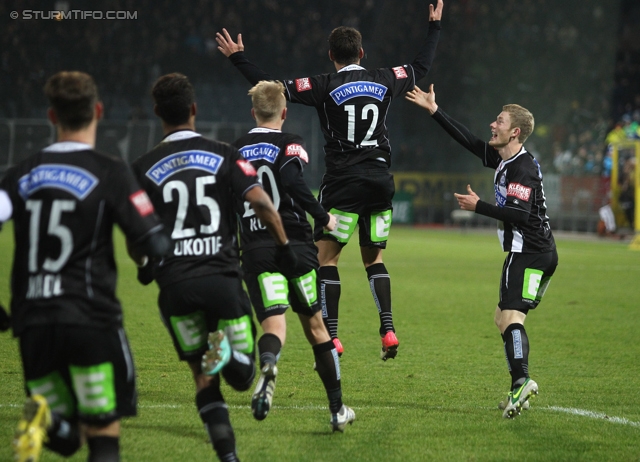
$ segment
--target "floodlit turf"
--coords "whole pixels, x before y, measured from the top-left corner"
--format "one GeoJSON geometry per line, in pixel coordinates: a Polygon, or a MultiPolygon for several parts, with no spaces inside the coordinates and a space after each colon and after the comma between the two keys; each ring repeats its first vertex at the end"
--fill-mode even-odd
{"type": "MultiPolygon", "coordinates": [[[[331,434],[326,399],[320,381],[312,368],[313,357],[295,317],[288,315],[289,335],[281,357],[274,405],[266,421],[254,421],[249,408],[251,391],[240,393],[224,388],[237,438],[239,457],[244,461],[498,461],[604,461],[637,460],[640,456],[640,383],[638,364],[640,321],[640,253],[630,251],[625,244],[609,241],[558,239],[559,267],[539,308],[525,322],[531,343],[530,373],[540,386],[540,395],[533,399],[531,409],[513,421],[503,419],[496,405],[505,397],[510,382],[500,338],[493,321],[503,257],[495,233],[415,229],[394,227],[385,260],[391,275],[395,323],[400,345],[397,358],[383,363],[379,358],[378,318],[355,242],[346,247],[339,266],[342,283],[340,337],[345,349],[341,362],[344,401],[355,409],[358,419],[342,433],[331,434]]],[[[118,236],[119,294],[125,308],[125,321],[139,375],[139,417],[124,421],[121,447],[123,462],[216,460],[195,409],[192,380],[186,366],[179,363],[157,313],[155,288],[137,285],[133,263],[125,258],[122,242],[118,236]]],[[[23,399],[21,371],[16,341],[4,333],[0,337],[0,461],[11,460],[10,442],[23,399]]],[[[8,278],[11,260],[11,226],[0,234],[0,301],[8,304],[8,278]]],[[[86,451],[66,460],[45,451],[42,461],[86,461],[86,451]]]]}

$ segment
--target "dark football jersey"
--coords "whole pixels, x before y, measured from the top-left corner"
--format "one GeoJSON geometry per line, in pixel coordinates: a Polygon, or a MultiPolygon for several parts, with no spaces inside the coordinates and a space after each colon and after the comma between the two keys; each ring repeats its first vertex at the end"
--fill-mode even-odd
{"type": "Polygon", "coordinates": [[[484,166],[495,169],[494,183],[496,206],[500,208],[508,208],[528,212],[527,223],[519,224],[502,221],[498,221],[498,236],[504,252],[539,253],[551,251],[556,248],[554,238],[550,227],[542,181],[542,174],[540,166],[536,159],[522,147],[520,152],[506,161],[502,159],[497,150],[484,141],[471,134],[468,129],[439,109],[432,117],[441,125],[462,145],[482,160],[484,166]]]}
{"type": "MultiPolygon", "coordinates": [[[[321,123],[321,127],[325,140],[325,164],[328,172],[359,163],[366,159],[380,159],[391,165],[391,151],[386,124],[386,119],[390,102],[396,97],[414,88],[415,83],[427,74],[434,59],[440,31],[440,21],[429,21],[426,27],[427,35],[415,58],[411,63],[396,67],[368,70],[356,64],[348,65],[336,73],[326,74],[281,81],[285,84],[287,100],[315,107],[321,123]]],[[[246,58],[243,50],[232,54],[228,57],[253,86],[261,80],[275,80],[270,74],[264,72],[246,58]]]]}
{"type": "Polygon", "coordinates": [[[349,65],[334,73],[284,81],[288,100],[315,107],[319,117],[325,141],[325,160],[327,172],[358,163],[370,158],[380,158],[390,163],[391,148],[386,123],[389,106],[393,99],[413,89],[415,85],[415,78],[412,66],[408,65],[391,68],[368,70],[358,65],[349,65]]]}
{"type": "Polygon", "coordinates": [[[189,129],[170,134],[153,150],[137,159],[133,164],[133,169],[141,185],[147,192],[163,223],[171,233],[173,252],[160,263],[156,273],[156,281],[162,287],[183,279],[218,273],[239,273],[239,261],[237,237],[237,224],[235,210],[236,200],[243,198],[247,191],[259,185],[255,169],[241,157],[237,149],[228,144],[207,139],[189,129]]]}
{"type": "Polygon", "coordinates": [[[122,322],[122,308],[115,294],[117,275],[113,252],[112,233],[114,223],[118,224],[132,243],[139,242],[162,227],[147,195],[140,187],[128,166],[120,159],[96,152],[89,145],[73,142],[55,143],[10,169],[0,184],[0,188],[8,193],[13,209],[15,248],[12,278],[12,297],[11,306],[14,334],[19,335],[27,326],[57,323],[99,326],[114,325],[119,326],[122,322]]]}
{"type": "MultiPolygon", "coordinates": [[[[245,160],[249,161],[257,171],[258,178],[265,190],[270,196],[281,217],[288,238],[293,241],[313,242],[311,227],[306,217],[305,210],[313,214],[327,215],[312,195],[306,185],[302,185],[309,198],[305,204],[301,204],[292,197],[283,186],[281,170],[291,162],[297,162],[301,170],[308,162],[308,156],[304,146],[303,140],[300,136],[270,129],[260,128],[255,128],[234,143],[245,160]]],[[[255,215],[248,202],[239,201],[238,206],[238,211],[241,221],[240,235],[243,251],[258,247],[274,246],[275,242],[265,227],[255,215]]]]}

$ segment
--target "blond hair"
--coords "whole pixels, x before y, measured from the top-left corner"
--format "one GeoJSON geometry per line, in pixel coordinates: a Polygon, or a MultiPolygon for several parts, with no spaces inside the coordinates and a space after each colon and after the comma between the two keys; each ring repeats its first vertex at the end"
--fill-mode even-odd
{"type": "Polygon", "coordinates": [[[535,124],[533,114],[525,108],[516,104],[508,104],[503,106],[503,111],[508,113],[510,116],[511,128],[520,128],[520,134],[517,139],[520,143],[524,143],[526,139],[530,136],[534,129],[535,124]]]}
{"type": "Polygon", "coordinates": [[[283,110],[286,106],[286,100],[284,94],[284,85],[278,81],[261,81],[250,89],[248,94],[251,95],[252,103],[256,118],[262,121],[270,121],[279,118],[283,110]]]}

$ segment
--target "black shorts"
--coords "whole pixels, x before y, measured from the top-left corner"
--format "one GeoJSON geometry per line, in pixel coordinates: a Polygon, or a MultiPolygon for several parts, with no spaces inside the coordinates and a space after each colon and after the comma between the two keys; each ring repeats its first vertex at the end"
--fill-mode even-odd
{"type": "Polygon", "coordinates": [[[336,228],[331,232],[325,231],[322,226],[316,226],[314,232],[314,240],[329,239],[336,241],[342,246],[346,245],[355,231],[356,225],[359,225],[359,244],[363,247],[374,247],[385,248],[390,230],[392,218],[392,201],[395,191],[393,176],[385,165],[379,161],[370,160],[341,170],[338,174],[325,174],[320,189],[319,200],[324,209],[336,216],[337,221],[336,228]]]}
{"type": "Polygon", "coordinates": [[[536,308],[543,296],[556,269],[558,262],[557,250],[544,253],[516,253],[510,252],[505,259],[501,279],[499,309],[504,310],[508,309],[519,311],[527,314],[528,310],[536,308]]]}
{"type": "Polygon", "coordinates": [[[158,299],[162,319],[170,334],[179,357],[182,361],[199,362],[208,347],[207,341],[208,333],[223,329],[230,341],[232,349],[253,356],[254,354],[256,329],[253,322],[250,304],[246,293],[243,289],[240,277],[236,275],[214,274],[207,276],[182,280],[161,289],[158,299]]]}
{"type": "Polygon", "coordinates": [[[256,316],[260,323],[270,316],[283,314],[290,305],[293,311],[301,315],[312,316],[321,309],[319,301],[319,281],[317,277],[318,260],[317,255],[317,249],[313,244],[292,244],[292,248],[298,257],[298,264],[294,273],[283,275],[275,264],[275,247],[258,248],[244,252],[242,257],[244,278],[256,316]]]}
{"type": "Polygon", "coordinates": [[[135,382],[135,370],[127,338],[123,329],[115,327],[99,328],[88,326],[64,325],[27,327],[20,336],[20,347],[26,388],[31,395],[38,394],[45,396],[51,409],[72,420],[78,419],[82,422],[93,425],[106,425],[123,417],[136,415],[137,396],[135,382]]]}

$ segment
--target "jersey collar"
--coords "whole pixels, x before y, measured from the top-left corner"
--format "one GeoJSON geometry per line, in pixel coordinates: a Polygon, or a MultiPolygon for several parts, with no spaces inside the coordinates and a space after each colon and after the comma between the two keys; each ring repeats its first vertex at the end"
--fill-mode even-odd
{"type": "Polygon", "coordinates": [[[62,142],[57,142],[43,149],[44,152],[67,152],[78,151],[91,150],[93,149],[89,144],[73,141],[66,141],[62,142]]]}
{"type": "Polygon", "coordinates": [[[282,133],[282,131],[280,130],[273,129],[261,127],[256,127],[249,131],[250,134],[257,133],[282,133]]]}
{"type": "Polygon", "coordinates": [[[355,64],[350,64],[340,69],[338,72],[348,71],[361,70],[366,70],[365,68],[359,65],[355,64]]]}
{"type": "Polygon", "coordinates": [[[161,142],[171,142],[176,141],[198,137],[202,136],[202,135],[191,130],[180,130],[167,135],[161,142]]]}
{"type": "Polygon", "coordinates": [[[518,157],[522,154],[527,152],[523,145],[520,150],[520,151],[510,158],[506,160],[503,160],[502,163],[505,164],[509,163],[518,157]]]}

